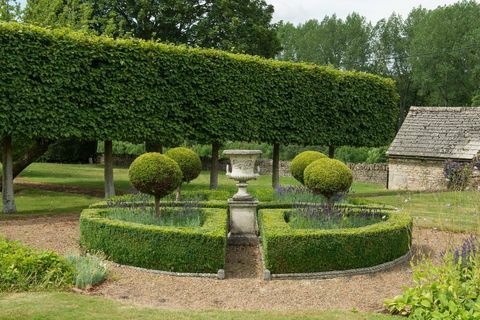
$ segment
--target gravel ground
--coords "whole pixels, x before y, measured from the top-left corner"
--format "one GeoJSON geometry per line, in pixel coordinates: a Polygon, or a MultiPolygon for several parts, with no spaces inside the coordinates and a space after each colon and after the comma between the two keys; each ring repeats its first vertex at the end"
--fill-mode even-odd
{"type": "MultiPolygon", "coordinates": [[[[324,280],[285,280],[263,281],[259,250],[254,247],[229,247],[226,266],[226,280],[219,280],[200,278],[186,278],[160,275],[123,267],[110,266],[111,275],[109,280],[89,293],[144,306],[164,307],[171,309],[235,309],[268,310],[343,309],[356,309],[364,311],[383,311],[382,303],[385,298],[389,298],[401,293],[402,287],[409,284],[411,280],[411,271],[407,262],[388,271],[368,275],[347,277],[324,280]]],[[[0,220],[0,232],[10,239],[19,240],[28,245],[43,249],[51,249],[63,254],[79,252],[78,241],[79,235],[78,214],[58,216],[43,216],[11,220],[0,220]]],[[[423,229],[414,229],[414,253],[436,256],[451,244],[458,244],[466,235],[423,229]]]]}

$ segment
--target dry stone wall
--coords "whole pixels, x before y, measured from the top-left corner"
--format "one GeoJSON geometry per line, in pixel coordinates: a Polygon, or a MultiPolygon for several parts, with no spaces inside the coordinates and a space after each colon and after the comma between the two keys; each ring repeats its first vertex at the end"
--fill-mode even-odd
{"type": "MultiPolygon", "coordinates": [[[[355,182],[374,183],[386,185],[388,178],[388,164],[354,164],[350,163],[347,164],[352,171],[355,182]]],[[[113,155],[113,162],[115,166],[119,166],[128,167],[136,157],[132,155],[113,155]]],[[[256,165],[259,166],[261,175],[272,175],[272,165],[273,161],[270,159],[262,159],[257,160],[256,165]]],[[[289,168],[290,166],[290,161],[280,161],[280,176],[284,177],[291,176],[289,168]]],[[[210,158],[206,157],[202,157],[202,170],[209,171],[211,166],[210,158]]],[[[226,166],[230,161],[227,159],[220,159],[219,171],[226,171],[226,166]]],[[[103,153],[97,156],[97,163],[103,164],[104,160],[103,153]]]]}

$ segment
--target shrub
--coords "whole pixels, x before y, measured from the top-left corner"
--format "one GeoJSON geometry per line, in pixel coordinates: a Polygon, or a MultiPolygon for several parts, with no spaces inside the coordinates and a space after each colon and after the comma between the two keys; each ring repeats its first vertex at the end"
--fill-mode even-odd
{"type": "Polygon", "coordinates": [[[296,156],[290,163],[290,171],[293,177],[298,181],[304,185],[304,171],[306,167],[310,164],[315,161],[327,157],[323,153],[316,151],[304,151],[296,156]]]}
{"type": "Polygon", "coordinates": [[[159,206],[161,198],[171,193],[181,184],[182,178],[182,172],[179,166],[174,160],[159,153],[146,153],[136,158],[131,165],[129,169],[129,177],[130,181],[135,188],[141,192],[153,195],[155,198],[155,208],[157,215],[161,214],[159,206]]]}
{"type": "MultiPolygon", "coordinates": [[[[166,156],[171,158],[178,164],[182,172],[183,176],[182,181],[187,183],[193,180],[198,177],[201,172],[202,166],[201,160],[199,156],[192,150],[184,147],[178,147],[168,150],[165,154],[166,156]]],[[[180,186],[178,186],[176,200],[179,202],[181,197],[180,192],[180,186]]]]}
{"type": "Polygon", "coordinates": [[[64,258],[53,252],[48,251],[38,252],[33,249],[24,246],[17,242],[4,241],[0,239],[0,291],[19,291],[58,288],[63,288],[72,284],[73,276],[73,268],[64,258]]]}
{"type": "Polygon", "coordinates": [[[390,312],[394,314],[409,315],[409,319],[425,320],[436,319],[480,319],[480,305],[478,301],[480,294],[480,257],[473,252],[456,248],[454,252],[462,251],[465,255],[456,255],[451,252],[445,255],[441,264],[434,264],[429,258],[413,268],[413,287],[405,289],[403,293],[395,298],[386,300],[385,305],[390,312]]]}
{"type": "Polygon", "coordinates": [[[185,272],[215,273],[224,266],[227,238],[227,209],[204,209],[205,215],[205,221],[201,227],[189,227],[153,226],[104,218],[111,209],[88,209],[83,211],[80,218],[81,244],[87,251],[102,252],[112,260],[118,263],[145,268],[167,271],[185,272]]]}
{"type": "Polygon", "coordinates": [[[305,273],[352,269],[370,267],[394,260],[406,254],[411,247],[412,220],[408,214],[385,211],[386,220],[378,223],[359,228],[320,230],[322,229],[297,229],[291,228],[284,218],[285,210],[259,209],[259,221],[266,268],[273,273],[305,273]]]}
{"type": "Polygon", "coordinates": [[[83,289],[102,283],[107,277],[107,268],[105,262],[100,257],[93,255],[88,254],[84,256],[67,256],[66,259],[73,267],[74,271],[73,284],[78,288],[83,289]]]}
{"type": "Polygon", "coordinates": [[[472,174],[472,163],[457,162],[449,160],[445,162],[444,169],[444,175],[447,180],[447,185],[448,189],[459,191],[465,190],[469,184],[471,180],[472,174]]]}
{"type": "Polygon", "coordinates": [[[306,167],[304,173],[305,185],[316,194],[320,194],[329,199],[333,199],[331,198],[339,193],[348,191],[353,181],[352,171],[343,163],[335,159],[323,158],[325,159],[316,160],[306,167]]]}

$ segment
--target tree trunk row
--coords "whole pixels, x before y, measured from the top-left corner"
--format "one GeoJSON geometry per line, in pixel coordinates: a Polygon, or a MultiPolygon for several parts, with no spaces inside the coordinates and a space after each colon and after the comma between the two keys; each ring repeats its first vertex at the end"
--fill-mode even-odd
{"type": "Polygon", "coordinates": [[[16,207],[14,198],[13,177],[13,167],[12,144],[12,140],[11,136],[7,136],[2,139],[2,193],[3,213],[7,214],[12,213],[16,213],[16,207]]]}

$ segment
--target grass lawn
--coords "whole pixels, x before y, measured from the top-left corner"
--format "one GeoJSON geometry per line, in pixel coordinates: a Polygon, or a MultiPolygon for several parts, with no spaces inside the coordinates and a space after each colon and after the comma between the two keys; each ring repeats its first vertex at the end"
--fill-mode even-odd
{"type": "Polygon", "coordinates": [[[425,227],[435,227],[443,230],[458,231],[479,231],[480,221],[480,192],[476,191],[464,191],[462,192],[443,192],[421,193],[400,193],[392,195],[375,196],[365,198],[369,201],[376,203],[382,203],[394,206],[408,212],[411,216],[415,218],[415,225],[425,227]]]}
{"type": "MultiPolygon", "coordinates": [[[[72,213],[78,213],[93,203],[100,201],[102,199],[90,196],[49,191],[21,187],[16,188],[15,197],[16,205],[19,213],[15,215],[0,215],[0,219],[3,217],[9,217],[27,214],[49,214],[72,213]]],[[[0,202],[0,211],[3,205],[0,202]]]]}
{"type": "MultiPolygon", "coordinates": [[[[54,164],[49,163],[34,163],[24,170],[20,176],[23,181],[85,188],[102,191],[104,187],[103,180],[103,165],[97,165],[54,164]]],[[[257,180],[249,181],[249,190],[256,195],[263,201],[271,201],[273,196],[273,191],[271,187],[271,176],[260,176],[257,180]]],[[[114,169],[115,189],[122,192],[128,192],[131,188],[128,178],[128,168],[118,168],[114,169]]],[[[355,183],[352,187],[352,192],[356,194],[363,194],[389,192],[383,186],[375,184],[355,183]]],[[[209,172],[203,171],[199,177],[190,183],[183,186],[183,190],[209,190],[209,172]]],[[[237,188],[234,181],[228,178],[222,171],[219,176],[218,190],[228,190],[232,195],[236,192],[237,188]]],[[[297,185],[299,184],[293,177],[281,177],[280,181],[282,185],[297,185]]]]}
{"type": "MultiPolygon", "coordinates": [[[[442,229],[456,231],[477,231],[479,226],[480,198],[480,192],[449,192],[419,193],[391,191],[378,184],[353,183],[351,196],[366,199],[373,203],[391,205],[407,211],[415,218],[416,225],[427,227],[436,227],[442,229]]],[[[34,163],[22,173],[21,178],[26,181],[84,188],[103,191],[103,165],[83,165],[34,163]]],[[[78,212],[83,208],[96,201],[96,197],[91,197],[30,189],[26,189],[17,195],[17,206],[20,213],[47,213],[78,212]]],[[[256,180],[249,182],[249,191],[262,201],[272,201],[273,193],[270,176],[261,176],[256,180]]],[[[198,178],[181,188],[185,191],[206,191],[209,187],[209,172],[202,172],[198,178]]],[[[116,189],[126,193],[130,188],[127,168],[116,168],[114,172],[116,189]]],[[[219,177],[219,190],[226,190],[232,196],[236,191],[235,181],[228,179],[222,171],[219,177]]],[[[298,185],[297,181],[290,177],[281,177],[281,185],[298,185]]]]}
{"type": "Polygon", "coordinates": [[[126,319],[130,320],[137,319],[160,319],[164,320],[191,319],[205,320],[210,319],[240,319],[285,320],[289,319],[322,320],[346,319],[357,320],[372,320],[401,319],[396,317],[377,314],[356,313],[341,311],[291,312],[235,311],[173,311],[157,309],[133,307],[98,297],[91,297],[70,293],[19,293],[0,295],[0,319],[11,320],[29,319],[44,320],[66,320],[70,319],[81,320],[105,320],[126,319]]]}

